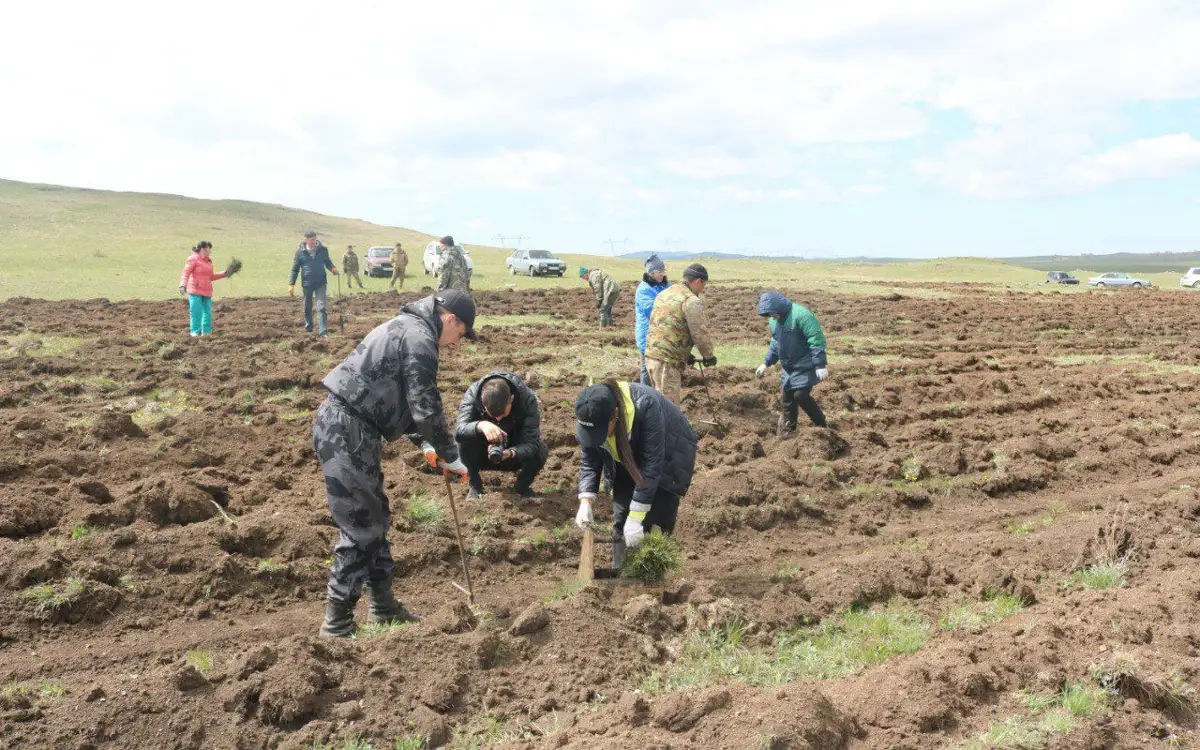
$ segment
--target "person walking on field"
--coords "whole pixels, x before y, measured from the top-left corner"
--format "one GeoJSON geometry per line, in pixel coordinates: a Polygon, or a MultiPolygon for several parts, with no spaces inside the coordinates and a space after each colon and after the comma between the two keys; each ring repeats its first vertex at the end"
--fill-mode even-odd
{"type": "Polygon", "coordinates": [[[438,290],[457,289],[470,294],[470,279],[471,273],[464,254],[461,248],[455,244],[452,236],[446,236],[441,239],[441,264],[438,290]]]}
{"type": "Polygon", "coordinates": [[[311,333],[314,327],[313,312],[315,303],[318,321],[318,332],[321,337],[325,337],[327,332],[326,292],[327,282],[326,270],[337,276],[338,271],[331,261],[328,250],[318,239],[314,231],[305,232],[304,240],[297,249],[290,274],[288,294],[294,297],[294,288],[298,277],[300,277],[304,299],[304,319],[306,331],[311,333]]]}
{"type": "Polygon", "coordinates": [[[597,309],[599,313],[601,327],[613,326],[612,309],[620,294],[620,286],[611,275],[597,268],[589,269],[585,267],[579,267],[579,277],[586,279],[595,294],[597,309]]]}
{"type": "Polygon", "coordinates": [[[666,266],[657,254],[652,254],[645,262],[645,271],[635,293],[635,340],[641,356],[641,385],[653,385],[646,366],[646,349],[650,318],[656,297],[671,284],[666,277],[666,266]]]}
{"type": "Polygon", "coordinates": [[[399,286],[402,290],[405,278],[405,274],[408,261],[408,257],[406,253],[402,248],[402,244],[397,242],[390,256],[390,260],[392,265],[392,275],[389,289],[396,289],[397,279],[399,282],[399,286]]]}
{"type": "Polygon", "coordinates": [[[481,499],[484,492],[480,471],[491,470],[517,473],[514,490],[520,498],[533,498],[533,483],[548,459],[548,446],[542,438],[540,427],[540,405],[536,395],[519,375],[504,371],[494,371],[472,384],[462,398],[456,422],[456,438],[462,460],[467,467],[470,486],[467,499],[481,499]]]}
{"type": "Polygon", "coordinates": [[[347,290],[352,289],[354,281],[357,281],[360,289],[365,288],[359,275],[359,259],[354,250],[354,245],[347,245],[342,259],[343,263],[342,269],[347,278],[347,290]]]}
{"type": "Polygon", "coordinates": [[[703,292],[708,281],[708,272],[702,264],[691,264],[683,273],[682,282],[669,287],[656,297],[650,319],[645,356],[646,367],[654,387],[676,404],[680,403],[683,369],[696,361],[691,352],[693,346],[699,350],[703,367],[714,367],[717,363],[700,296],[703,292]]]}
{"type": "Polygon", "coordinates": [[[191,253],[184,266],[179,287],[180,294],[188,296],[190,319],[190,336],[195,337],[212,334],[212,282],[233,275],[241,266],[240,260],[234,259],[224,272],[215,272],[211,258],[212,243],[205,240],[193,247],[191,253]]]}
{"type": "Polygon", "coordinates": [[[355,633],[354,609],[364,585],[369,589],[371,623],[420,622],[396,599],[393,590],[394,565],[387,536],[391,516],[381,464],[382,443],[406,436],[422,450],[428,463],[446,475],[465,481],[467,472],[445,420],[437,379],[440,355],[464,338],[474,339],[475,306],[470,296],[455,289],[403,306],[399,315],[372,330],[341,364],[322,379],[328,394],[313,423],[313,445],[323,471],[330,513],[339,530],[328,580],[326,614],[319,633],[324,636],[348,638],[355,633]]]}
{"type": "Polygon", "coordinates": [[[784,435],[794,432],[797,426],[798,412],[802,408],[814,425],[821,428],[827,426],[824,414],[811,395],[811,388],[828,377],[826,350],[826,339],[814,314],[804,306],[790,301],[779,291],[767,291],[760,296],[758,315],[768,318],[771,340],[765,360],[756,370],[756,375],[761,379],[776,361],[781,365],[781,397],[783,413],[777,426],[777,434],[784,435]]]}
{"type": "Polygon", "coordinates": [[[698,438],[680,409],[660,393],[647,386],[610,379],[582,390],[576,401],[576,435],[580,445],[579,500],[576,522],[582,529],[594,522],[593,504],[596,499],[601,476],[606,470],[613,474],[612,498],[614,540],[613,557],[615,566],[620,567],[626,550],[639,547],[645,534],[657,525],[666,534],[673,534],[681,498],[689,489],[695,468],[698,438]]]}

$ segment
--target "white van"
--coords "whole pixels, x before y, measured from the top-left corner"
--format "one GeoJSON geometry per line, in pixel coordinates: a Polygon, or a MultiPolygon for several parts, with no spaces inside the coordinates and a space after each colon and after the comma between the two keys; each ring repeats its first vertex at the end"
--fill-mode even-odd
{"type": "Polygon", "coordinates": [[[1184,287],[1189,287],[1195,289],[1200,289],[1200,267],[1195,267],[1189,269],[1185,275],[1180,280],[1180,285],[1184,287]]]}
{"type": "MultiPolygon", "coordinates": [[[[441,269],[441,243],[438,241],[433,241],[427,244],[423,254],[423,268],[426,275],[435,275],[440,273],[441,269]]],[[[473,275],[473,261],[467,249],[460,245],[456,245],[463,254],[467,263],[469,273],[473,275]]]]}

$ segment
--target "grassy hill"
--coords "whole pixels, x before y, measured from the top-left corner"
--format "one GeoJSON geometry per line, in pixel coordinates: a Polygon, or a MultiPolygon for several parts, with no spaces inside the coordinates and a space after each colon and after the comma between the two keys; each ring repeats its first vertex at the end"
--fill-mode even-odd
{"type": "MultiPolygon", "coordinates": [[[[390,245],[399,240],[405,243],[418,286],[433,280],[421,274],[420,254],[432,235],[409,229],[319,214],[276,205],[234,200],[206,200],[170,195],[89,190],[0,180],[0,299],[16,296],[47,298],[161,299],[176,296],[179,274],[191,246],[202,238],[214,242],[214,260],[219,269],[235,254],[245,262],[245,271],[235,279],[215,284],[216,297],[284,295],[293,252],[305,229],[318,230],[339,264],[343,246],[390,245]]],[[[827,288],[850,294],[891,294],[890,283],[942,281],[987,283],[1003,287],[1043,290],[1041,265],[1028,269],[1006,262],[975,258],[942,259],[931,261],[812,261],[703,258],[714,283],[737,283],[794,288],[827,288]]],[[[511,277],[503,263],[510,250],[468,245],[475,265],[474,287],[480,289],[579,286],[576,267],[600,265],[625,282],[640,278],[642,265],[639,259],[573,255],[561,256],[571,265],[565,279],[511,277]]],[[[1171,288],[1178,285],[1175,273],[1151,275],[1153,282],[1171,288]]],[[[667,263],[671,278],[677,278],[689,261],[672,260],[667,263]]],[[[903,293],[943,296],[949,292],[905,287],[903,293]]],[[[386,279],[367,280],[368,291],[385,291],[386,279]]]]}
{"type": "Polygon", "coordinates": [[[1043,271],[1061,270],[1065,267],[1079,269],[1084,272],[1095,274],[1106,272],[1121,272],[1141,274],[1170,273],[1179,275],[1184,273],[1190,268],[1200,266],[1200,252],[1186,252],[1182,253],[1120,253],[1096,255],[1062,256],[1039,256],[1008,259],[1015,265],[1043,271]]]}

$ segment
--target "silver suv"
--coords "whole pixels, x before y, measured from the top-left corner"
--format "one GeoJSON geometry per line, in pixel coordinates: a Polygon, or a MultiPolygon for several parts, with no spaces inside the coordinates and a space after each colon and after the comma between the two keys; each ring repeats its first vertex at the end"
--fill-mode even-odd
{"type": "Polygon", "coordinates": [[[553,255],[549,250],[517,250],[506,259],[505,263],[509,270],[510,274],[525,273],[531,276],[554,274],[561,278],[564,274],[566,269],[566,263],[553,255]]]}

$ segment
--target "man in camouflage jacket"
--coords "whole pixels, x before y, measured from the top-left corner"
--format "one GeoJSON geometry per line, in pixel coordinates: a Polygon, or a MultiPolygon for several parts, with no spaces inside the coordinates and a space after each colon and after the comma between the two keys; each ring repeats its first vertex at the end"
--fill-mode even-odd
{"type": "Polygon", "coordinates": [[[461,247],[455,244],[452,236],[442,237],[441,263],[438,290],[455,289],[470,293],[470,270],[461,247]]]}
{"type": "Polygon", "coordinates": [[[586,279],[594,292],[596,299],[597,309],[599,313],[601,327],[613,326],[612,309],[620,294],[620,288],[618,282],[609,274],[599,269],[589,269],[581,267],[579,271],[580,277],[586,279]]]}
{"type": "Polygon", "coordinates": [[[683,369],[696,361],[691,352],[694,345],[701,354],[703,367],[711,367],[717,364],[700,297],[708,281],[708,272],[702,264],[692,264],[684,272],[681,283],[667,288],[656,297],[651,315],[645,353],[647,369],[654,387],[676,404],[680,404],[683,369]]]}
{"type": "Polygon", "coordinates": [[[402,247],[402,243],[397,242],[390,256],[393,271],[390,284],[390,288],[395,288],[398,280],[402,290],[405,277],[406,270],[408,263],[408,258],[406,253],[402,247]]]}
{"type": "Polygon", "coordinates": [[[342,269],[347,278],[347,290],[352,289],[354,281],[357,281],[360,289],[364,288],[359,273],[359,259],[354,250],[354,245],[347,245],[342,259],[343,263],[342,269]]]}
{"type": "Polygon", "coordinates": [[[419,445],[430,465],[465,481],[467,469],[460,460],[453,434],[447,428],[437,382],[439,353],[456,344],[462,336],[474,339],[475,306],[470,296],[454,289],[404,306],[399,315],[374,329],[322,382],[329,395],[317,413],[313,427],[314,448],[324,474],[329,508],[339,531],[328,581],[326,613],[321,635],[347,638],[355,633],[354,608],[365,583],[370,591],[370,617],[375,623],[418,620],[397,601],[392,590],[393,566],[387,535],[391,515],[381,467],[382,442],[405,436],[419,445]]]}

